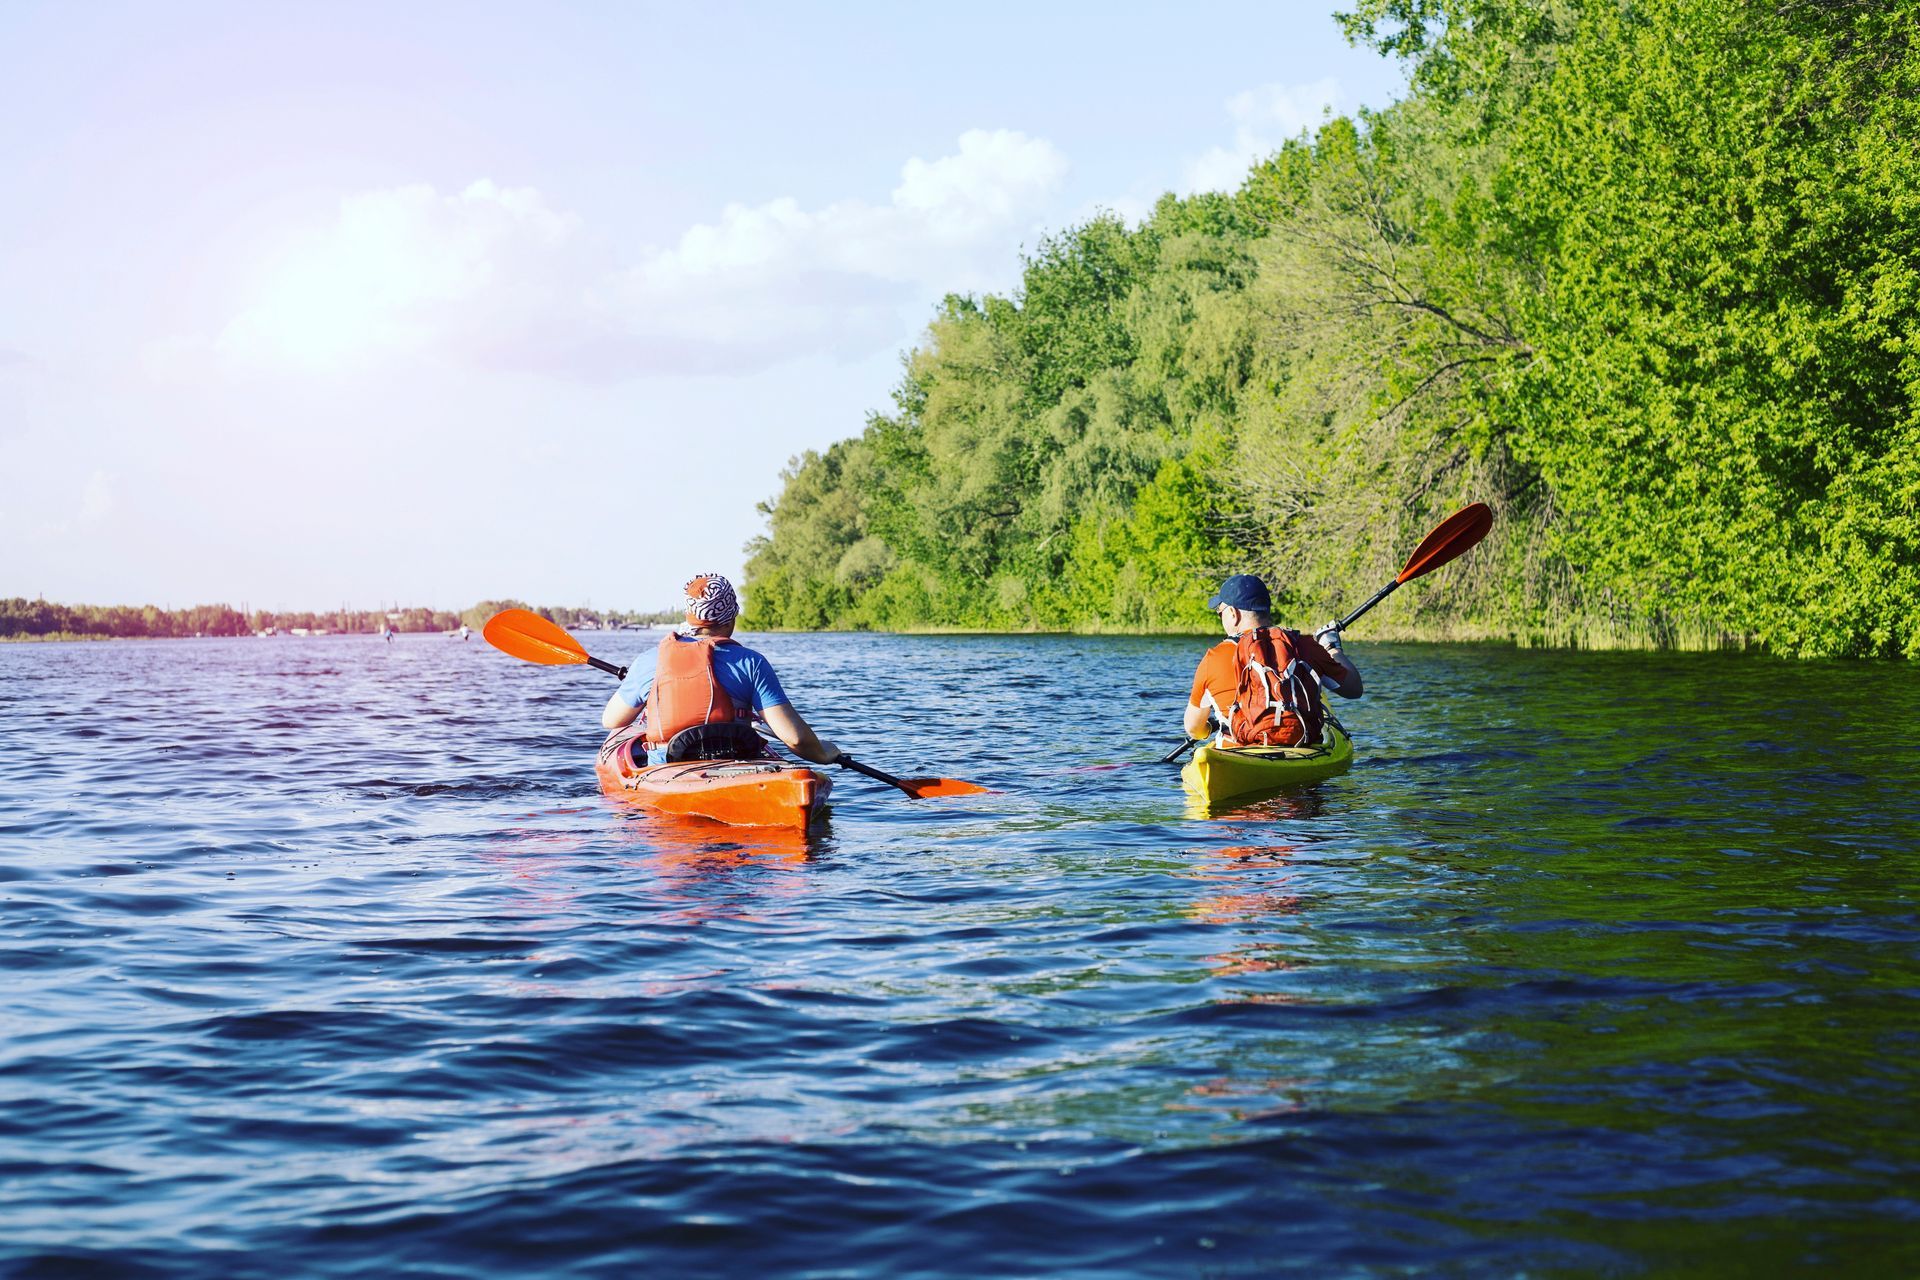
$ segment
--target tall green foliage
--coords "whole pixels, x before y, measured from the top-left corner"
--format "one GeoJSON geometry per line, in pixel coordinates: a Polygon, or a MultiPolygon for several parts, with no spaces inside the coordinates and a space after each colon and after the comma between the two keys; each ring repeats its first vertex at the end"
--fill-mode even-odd
{"type": "MultiPolygon", "coordinates": [[[[1164,517],[1134,512],[1135,496],[1150,485],[1201,503],[1179,513],[1183,528],[1218,522],[1209,504],[1223,496],[1218,479],[1181,466],[1202,430],[1224,431],[1249,370],[1255,334],[1245,292],[1253,273],[1246,232],[1231,224],[1231,201],[1209,197],[1190,202],[1169,200],[1139,229],[1104,216],[1044,243],[1026,265],[1018,299],[949,297],[907,365],[892,413],[873,417],[861,437],[795,460],[778,501],[765,507],[770,532],[748,548],[748,621],[761,627],[876,626],[1045,627],[1118,625],[1135,617],[1182,625],[1170,604],[1112,603],[1145,573],[1159,590],[1168,564],[1184,579],[1199,568],[1161,545],[1164,517]]],[[[1197,534],[1178,544],[1214,553],[1219,539],[1197,534]]]]}
{"type": "Polygon", "coordinates": [[[1547,283],[1534,309],[1543,357],[1512,400],[1527,453],[1539,460],[1566,514],[1556,531],[1569,562],[1646,613],[1689,614],[1755,633],[1791,653],[1920,652],[1920,421],[1917,417],[1920,238],[1920,74],[1914,5],[1732,5],[1679,1],[1630,10],[1596,5],[1566,45],[1557,73],[1515,135],[1513,218],[1531,231],[1547,283]]]}
{"type": "Polygon", "coordinates": [[[1337,609],[1380,581],[1424,528],[1463,500],[1488,500],[1503,518],[1486,548],[1376,617],[1381,631],[1652,643],[1742,637],[1788,653],[1920,655],[1920,222],[1920,6],[1831,0],[1364,0],[1344,19],[1354,37],[1409,61],[1411,92],[1388,110],[1330,122],[1257,165],[1237,194],[1164,199],[1137,228],[1103,216],[1041,243],[1013,297],[949,298],[907,365],[893,406],[855,439],[795,462],[748,568],[749,620],[769,626],[1202,627],[1206,580],[1239,568],[1265,572],[1296,621],[1337,609]]]}

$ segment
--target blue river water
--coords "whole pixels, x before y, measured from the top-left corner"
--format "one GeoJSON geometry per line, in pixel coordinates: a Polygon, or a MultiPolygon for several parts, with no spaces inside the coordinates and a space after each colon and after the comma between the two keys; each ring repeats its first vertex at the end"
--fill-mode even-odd
{"type": "MultiPolygon", "coordinates": [[[[1345,710],[1360,756],[1346,776],[1212,816],[1189,809],[1166,751],[1203,640],[783,635],[756,638],[808,719],[875,766],[982,781],[994,795],[920,803],[843,772],[827,824],[805,839],[650,817],[600,796],[591,768],[608,678],[586,668],[539,668],[442,636],[0,645],[0,1276],[1035,1276],[1920,1274],[1920,671],[1727,655],[1592,654],[1352,643],[1370,692],[1345,710]]],[[[625,662],[645,638],[599,635],[595,652],[625,662]]]]}

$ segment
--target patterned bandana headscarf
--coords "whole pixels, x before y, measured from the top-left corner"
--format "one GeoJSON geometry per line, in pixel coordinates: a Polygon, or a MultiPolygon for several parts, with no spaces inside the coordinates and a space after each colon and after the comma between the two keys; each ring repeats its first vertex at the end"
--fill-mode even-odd
{"type": "Polygon", "coordinates": [[[723,625],[733,621],[739,613],[739,605],[733,585],[722,575],[715,573],[705,573],[692,578],[684,587],[686,621],[691,624],[712,626],[723,625]]]}

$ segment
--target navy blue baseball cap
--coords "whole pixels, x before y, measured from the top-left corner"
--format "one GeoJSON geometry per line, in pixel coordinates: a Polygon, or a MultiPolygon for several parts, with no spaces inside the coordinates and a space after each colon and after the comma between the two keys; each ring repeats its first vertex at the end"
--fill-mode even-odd
{"type": "Polygon", "coordinates": [[[1271,603],[1268,589],[1260,577],[1248,574],[1237,574],[1227,578],[1216,593],[1207,602],[1208,608],[1217,610],[1223,606],[1230,606],[1244,610],[1259,612],[1271,612],[1271,603]]]}

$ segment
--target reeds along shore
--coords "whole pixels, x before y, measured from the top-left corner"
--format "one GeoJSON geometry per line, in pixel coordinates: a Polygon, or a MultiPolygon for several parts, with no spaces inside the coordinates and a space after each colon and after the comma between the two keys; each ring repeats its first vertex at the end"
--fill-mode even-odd
{"type": "MultiPolygon", "coordinates": [[[[1734,652],[1761,651],[1763,647],[1752,637],[1698,629],[1677,628],[1663,632],[1577,625],[1534,631],[1516,631],[1489,624],[1456,623],[1441,627],[1371,626],[1352,632],[1348,643],[1480,644],[1528,649],[1566,649],[1604,651],[1734,652]]],[[[1218,638],[1218,632],[1189,627],[1142,630],[1095,624],[1071,628],[987,628],[956,626],[910,626],[869,633],[912,635],[1059,635],[1188,637],[1209,642],[1218,638]]],[[[818,633],[788,628],[758,628],[763,631],[787,634],[818,633]]]]}

